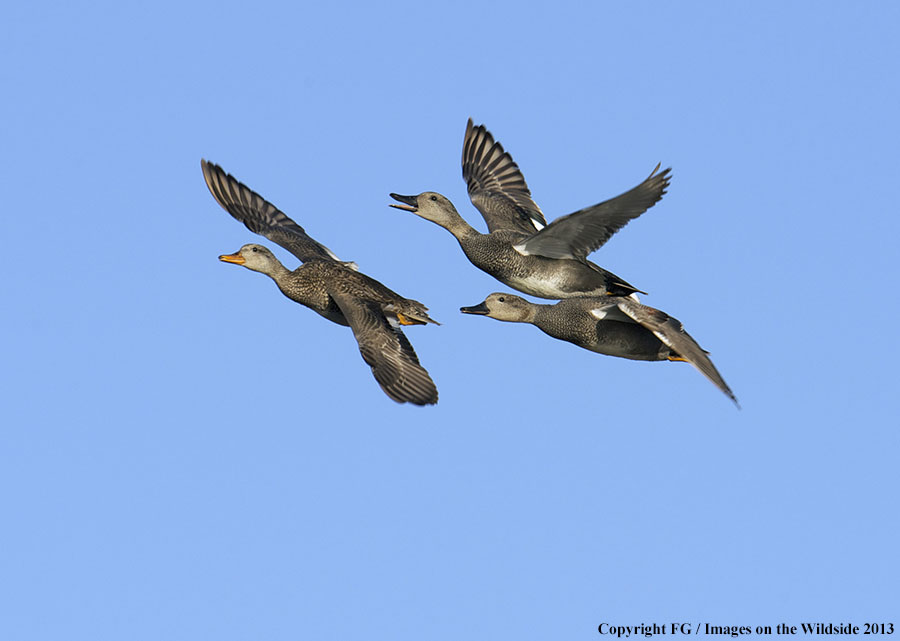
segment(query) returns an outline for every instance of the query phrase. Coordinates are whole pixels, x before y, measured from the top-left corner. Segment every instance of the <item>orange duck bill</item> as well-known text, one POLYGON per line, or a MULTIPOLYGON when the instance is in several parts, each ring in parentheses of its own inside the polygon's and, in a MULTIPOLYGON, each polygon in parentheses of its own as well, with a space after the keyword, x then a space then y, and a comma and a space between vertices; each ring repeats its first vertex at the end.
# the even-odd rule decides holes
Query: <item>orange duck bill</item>
POLYGON ((233 254, 227 255, 220 255, 219 258, 220 261, 232 263, 240 265, 244 264, 245 260, 243 256, 238 252, 233 254))

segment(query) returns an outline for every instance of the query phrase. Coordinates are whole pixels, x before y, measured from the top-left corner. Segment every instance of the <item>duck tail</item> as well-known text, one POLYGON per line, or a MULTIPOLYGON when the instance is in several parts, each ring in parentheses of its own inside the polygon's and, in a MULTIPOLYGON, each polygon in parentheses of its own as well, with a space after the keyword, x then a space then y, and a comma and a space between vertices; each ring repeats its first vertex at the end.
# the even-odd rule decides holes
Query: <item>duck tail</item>
POLYGON ((440 323, 431 318, 427 313, 427 307, 416 301, 407 301, 411 304, 402 307, 392 304, 385 306, 385 312, 395 317, 400 325, 424 325, 429 323, 439 325, 440 323))

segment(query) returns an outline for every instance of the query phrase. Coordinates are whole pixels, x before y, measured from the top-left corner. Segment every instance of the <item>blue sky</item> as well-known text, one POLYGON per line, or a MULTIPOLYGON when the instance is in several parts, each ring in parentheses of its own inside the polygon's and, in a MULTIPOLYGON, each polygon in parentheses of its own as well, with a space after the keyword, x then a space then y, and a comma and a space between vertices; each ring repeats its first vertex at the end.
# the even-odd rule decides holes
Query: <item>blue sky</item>
POLYGON ((891 3, 556 3, 536 10, 517 3, 427 4, 162 3, 138 7, 119 3, 10 5, 0 46, 0 170, 8 197, 0 225, 5 248, 0 385, 0 639, 591 639, 600 623, 699 622, 729 625, 898 620, 897 489, 897 240, 896 169, 900 8, 891 3), (466 196, 459 165, 466 118, 484 123, 514 156, 548 220, 618 194, 642 180, 659 161, 674 171, 665 199, 591 257, 650 294, 642 300, 677 317, 706 349, 744 406, 740 411, 691 367, 605 358, 549 338, 535 328, 460 315, 458 309, 506 288, 469 264, 449 233, 389 205, 388 192, 442 191, 479 230, 485 227, 466 196), (200 157, 219 163, 298 221, 312 236, 402 294, 423 301, 443 326, 411 327, 407 333, 441 392, 436 408, 401 407, 383 396, 346 330, 285 299, 266 278, 215 259, 259 240, 215 205, 201 178, 200 157))

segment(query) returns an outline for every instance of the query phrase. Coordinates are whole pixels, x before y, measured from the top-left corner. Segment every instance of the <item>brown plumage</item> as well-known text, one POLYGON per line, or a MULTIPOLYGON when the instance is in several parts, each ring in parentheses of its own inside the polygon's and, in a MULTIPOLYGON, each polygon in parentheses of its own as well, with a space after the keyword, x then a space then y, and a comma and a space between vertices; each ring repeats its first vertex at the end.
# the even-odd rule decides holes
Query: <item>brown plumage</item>
POLYGON ((374 377, 387 395, 397 402, 421 405, 434 404, 439 399, 436 386, 420 363, 412 346, 401 330, 400 325, 437 323, 428 316, 426 307, 417 301, 405 298, 373 279, 357 271, 355 264, 340 261, 331 251, 307 235, 304 229, 275 207, 218 166, 203 160, 201 165, 206 182, 214 198, 226 211, 253 231, 286 248, 304 263, 296 269, 288 270, 265 246, 249 243, 233 254, 220 256, 220 260, 237 264, 270 276, 285 296, 313 310, 333 322, 351 327, 365 362, 371 366, 374 377))

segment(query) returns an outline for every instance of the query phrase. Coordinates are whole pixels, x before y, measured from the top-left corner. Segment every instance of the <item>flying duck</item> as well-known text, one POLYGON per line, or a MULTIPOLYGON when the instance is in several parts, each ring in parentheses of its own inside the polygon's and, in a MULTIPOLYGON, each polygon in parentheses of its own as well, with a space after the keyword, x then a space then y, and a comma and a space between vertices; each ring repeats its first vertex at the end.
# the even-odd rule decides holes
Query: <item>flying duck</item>
POLYGON ((708 355, 684 329, 680 321, 659 310, 639 303, 630 296, 607 296, 564 299, 555 304, 536 304, 515 295, 506 293, 493 293, 478 305, 460 308, 462 313, 484 315, 501 321, 529 323, 536 326, 548 335, 594 352, 634 360, 657 361, 683 361, 691 364, 722 391, 737 405, 738 401, 713 364, 708 355))
POLYGON ((331 321, 351 328, 358 343, 362 358, 371 367, 374 377, 386 394, 396 402, 423 405, 435 404, 438 399, 437 389, 429 374, 420 364, 412 345, 400 329, 401 325, 437 323, 428 316, 426 307, 420 302, 402 297, 376 280, 359 272, 355 264, 340 261, 333 252, 307 235, 303 228, 269 202, 215 164, 202 159, 201 166, 206 183, 214 198, 226 211, 252 231, 287 249, 303 263, 296 270, 287 269, 266 246, 246 243, 236 253, 219 256, 220 261, 236 264, 270 276, 285 296, 311 309, 331 321))
POLYGON ((641 291, 610 272, 587 260, 587 256, 606 242, 613 234, 660 200, 669 184, 671 169, 659 170, 659 164, 645 181, 619 196, 559 218, 548 225, 541 210, 533 200, 525 179, 511 156, 482 125, 475 126, 469 118, 463 145, 462 171, 471 201, 485 219, 490 233, 481 234, 463 219, 449 199, 439 193, 428 191, 415 196, 389 194, 399 203, 390 206, 414 213, 443 227, 456 237, 464 253, 473 264, 510 287, 537 297, 555 299, 583 296, 626 295, 641 291))

